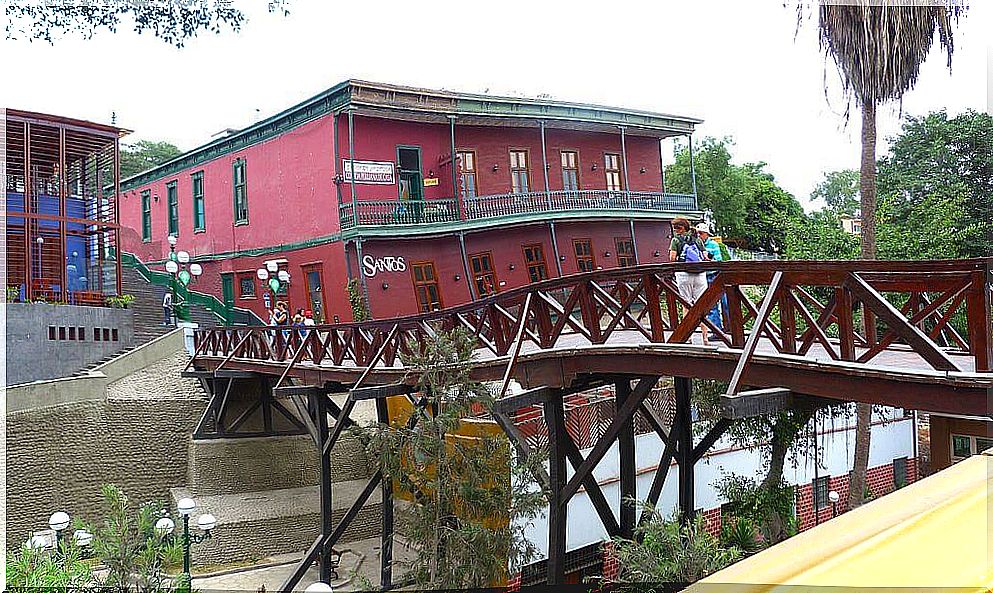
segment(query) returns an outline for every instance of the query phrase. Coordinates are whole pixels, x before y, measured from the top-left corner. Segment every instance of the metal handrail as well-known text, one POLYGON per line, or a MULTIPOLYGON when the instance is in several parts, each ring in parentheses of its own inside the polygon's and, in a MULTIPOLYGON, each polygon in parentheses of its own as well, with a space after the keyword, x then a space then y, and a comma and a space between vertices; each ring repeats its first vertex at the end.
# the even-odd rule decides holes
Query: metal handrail
POLYGON ((468 197, 461 200, 461 215, 459 200, 451 198, 420 200, 358 200, 341 204, 339 208, 340 227, 344 229, 360 226, 385 226, 431 224, 467 220, 478 220, 523 214, 585 210, 669 212, 697 210, 696 196, 692 194, 615 190, 557 190, 546 192, 508 193, 468 197))

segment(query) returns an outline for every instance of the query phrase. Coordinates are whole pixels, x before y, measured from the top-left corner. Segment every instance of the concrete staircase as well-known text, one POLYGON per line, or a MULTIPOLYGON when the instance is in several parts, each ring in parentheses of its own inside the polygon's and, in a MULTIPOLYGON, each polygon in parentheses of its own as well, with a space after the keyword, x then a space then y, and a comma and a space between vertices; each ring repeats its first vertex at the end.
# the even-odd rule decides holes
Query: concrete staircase
MULTIPOLYGON (((129 266, 122 266, 122 289, 125 294, 133 295, 135 299, 129 307, 133 311, 135 344, 140 345, 168 332, 173 327, 162 325, 163 315, 162 303, 166 288, 154 285, 146 281, 142 275, 135 269, 129 266)), ((200 327, 213 327, 219 325, 220 321, 211 311, 199 305, 191 304, 189 308, 190 312, 190 321, 198 323, 200 327)))
POLYGON ((72 376, 86 376, 94 369, 114 359, 133 351, 136 347, 127 347, 104 357, 105 358, 100 359, 73 373, 72 376))

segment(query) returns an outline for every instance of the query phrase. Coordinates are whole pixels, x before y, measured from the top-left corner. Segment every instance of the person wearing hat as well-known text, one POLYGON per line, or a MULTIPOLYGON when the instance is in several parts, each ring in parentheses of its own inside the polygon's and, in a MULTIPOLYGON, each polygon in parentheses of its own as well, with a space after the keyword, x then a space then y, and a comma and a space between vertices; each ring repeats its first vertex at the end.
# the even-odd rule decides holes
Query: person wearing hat
POLYGON ((304 313, 304 317, 303 326, 312 326, 316 325, 313 315, 312 310, 306 310, 304 313))
MULTIPOLYGON (((691 263, 703 261, 710 259, 704 243, 685 217, 672 219, 673 237, 670 243, 669 257, 670 261, 691 263)), ((707 278, 705 272, 692 272, 676 271, 675 275, 677 286, 681 296, 691 307, 707 289, 707 278)), ((705 327, 702 335, 704 345, 709 345, 709 338, 705 327)))
MULTIPOLYGON (((709 224, 705 222, 701 222, 696 225, 695 229, 712 261, 723 261, 720 245, 712 238, 709 224)), ((713 309, 708 313, 707 319, 715 326, 723 332, 723 326, 720 310, 720 303, 714 305, 713 309)), ((714 271, 708 271, 706 277, 708 286, 711 285, 719 272, 714 271)), ((712 333, 710 339, 718 339, 717 335, 712 333)))

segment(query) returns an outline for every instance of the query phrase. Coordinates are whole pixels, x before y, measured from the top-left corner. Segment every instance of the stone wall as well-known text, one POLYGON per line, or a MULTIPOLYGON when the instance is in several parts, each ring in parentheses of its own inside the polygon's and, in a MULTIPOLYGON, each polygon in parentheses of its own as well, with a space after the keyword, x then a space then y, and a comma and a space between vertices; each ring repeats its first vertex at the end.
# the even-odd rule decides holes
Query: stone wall
POLYGON ((193 428, 206 406, 205 394, 195 380, 181 378, 178 373, 186 359, 185 352, 180 353, 110 385, 106 399, 61 404, 7 413, 7 452, 6 529, 11 542, 26 539, 31 531, 46 527, 51 512, 62 510, 90 522, 102 516, 101 484, 108 483, 119 485, 133 501, 169 500, 169 489, 186 484, 188 446, 193 428))
POLYGON ((11 385, 66 376, 134 344, 132 311, 123 309, 30 303, 9 303, 5 305, 6 317, 6 384, 11 385), (99 340, 94 336, 99 330, 99 340))

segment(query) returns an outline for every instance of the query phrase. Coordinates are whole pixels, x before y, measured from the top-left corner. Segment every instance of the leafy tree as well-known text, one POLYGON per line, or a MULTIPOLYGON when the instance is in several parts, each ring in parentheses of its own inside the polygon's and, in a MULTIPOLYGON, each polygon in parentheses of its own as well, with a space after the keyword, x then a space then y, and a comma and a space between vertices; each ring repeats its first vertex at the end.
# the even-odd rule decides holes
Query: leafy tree
MULTIPOLYGON (((713 212, 718 230, 727 241, 764 251, 779 252, 784 244, 784 229, 792 219, 803 216, 802 208, 795 198, 776 184, 773 176, 765 170, 765 163, 733 164, 730 150, 734 141, 729 138, 718 139, 707 137, 694 147, 694 168, 696 173, 698 201, 701 209, 708 209, 713 212)), ((676 161, 665 169, 667 191, 682 193, 693 192, 692 173, 688 147, 677 151, 676 161)))
POLYGON ((859 243, 857 237, 845 231, 839 218, 832 210, 824 209, 803 217, 794 218, 786 229, 784 256, 789 259, 828 260, 857 258, 859 253, 859 243))
POLYGON ((822 180, 815 188, 810 196, 812 201, 823 201, 831 212, 843 216, 855 216, 859 210, 859 172, 851 169, 827 172, 822 180))
POLYGON ((480 424, 478 414, 491 408, 494 399, 487 386, 469 378, 475 342, 465 330, 455 330, 429 343, 425 352, 405 357, 404 364, 416 374, 418 389, 428 397, 428 405, 413 408, 416 424, 381 425, 359 430, 385 479, 394 480, 396 494, 414 501, 397 509, 396 525, 413 557, 402 564, 418 589, 462 589, 494 586, 505 580, 509 569, 515 569, 534 558, 535 548, 523 533, 528 519, 534 517, 546 505, 542 491, 527 487, 539 459, 518 459, 510 454, 508 441, 494 425, 480 424))
POLYGON ((124 179, 140 173, 179 156, 182 152, 177 146, 164 141, 156 141, 142 140, 135 143, 122 146, 120 154, 120 177, 124 179))
MULTIPOLYGON (((836 3, 821 3, 818 10, 818 29, 821 48, 835 63, 842 82, 842 91, 862 109, 862 146, 860 176, 861 224, 861 254, 864 259, 876 259, 876 107, 886 102, 900 99, 917 81, 921 65, 929 54, 936 32, 947 54, 949 69, 954 49, 953 38, 953 24, 965 9, 957 0, 940 0, 918 6, 904 4, 894 5, 862 2, 851 5, 836 3)), ((861 403, 857 407, 855 458, 851 479, 850 506, 855 507, 862 503, 868 462, 871 430, 871 404, 861 403)))
POLYGON ((682 524, 677 517, 666 519, 653 510, 651 519, 636 529, 641 541, 616 538, 614 542, 620 571, 616 581, 623 584, 692 583, 729 565, 741 558, 742 552, 734 547, 724 547, 718 539, 707 531, 705 519, 699 514, 693 523, 682 524))
MULTIPOLYGON (((65 33, 89 39, 102 29, 115 34, 120 26, 132 27, 137 34, 150 33, 167 43, 182 48, 187 40, 194 38, 201 32, 219 33, 226 28, 238 32, 247 16, 228 2, 205 0, 188 0, 181 2, 158 0, 105 2, 5 2, 7 21, 5 32, 7 40, 16 39, 41 40, 52 44, 65 33)), ((287 13, 288 0, 269 0, 269 11, 287 13)))

